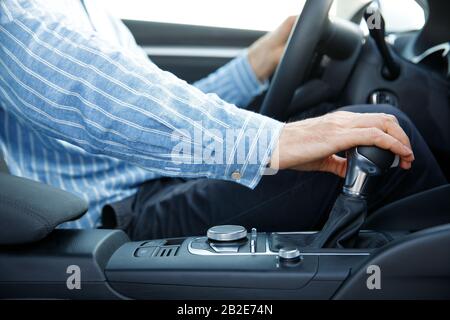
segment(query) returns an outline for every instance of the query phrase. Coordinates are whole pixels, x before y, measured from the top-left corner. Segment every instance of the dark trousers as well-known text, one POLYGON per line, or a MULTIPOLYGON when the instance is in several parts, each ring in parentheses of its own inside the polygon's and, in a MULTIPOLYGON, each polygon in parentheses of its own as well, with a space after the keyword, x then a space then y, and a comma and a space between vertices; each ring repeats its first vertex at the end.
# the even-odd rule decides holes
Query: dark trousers
MULTIPOLYGON (((117 227, 126 231, 133 240, 139 240, 200 235, 204 235, 210 226, 226 224, 238 224, 249 228, 254 227, 261 231, 292 231, 317 230, 325 222, 337 196, 341 191, 343 180, 331 174, 289 171, 283 171, 274 176, 264 176, 258 186, 252 190, 232 182, 204 179, 193 179, 163 178, 143 184, 136 195, 122 202, 105 207, 104 217, 112 216, 117 223, 117 227)), ((411 170, 394 169, 379 180, 379 187, 368 199, 369 213, 384 205, 412 194, 447 183, 444 176, 422 137, 410 120, 397 109, 389 106, 349 106, 341 110, 370 113, 381 112, 395 115, 411 140, 416 159, 411 170)))

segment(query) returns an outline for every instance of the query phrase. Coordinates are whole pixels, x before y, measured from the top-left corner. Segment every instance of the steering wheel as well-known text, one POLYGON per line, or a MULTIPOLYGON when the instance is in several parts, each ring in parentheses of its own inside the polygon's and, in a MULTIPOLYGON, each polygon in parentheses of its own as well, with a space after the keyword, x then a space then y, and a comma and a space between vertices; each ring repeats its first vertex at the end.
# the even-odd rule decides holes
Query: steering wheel
POLYGON ((268 91, 261 107, 260 113, 280 121, 287 121, 287 111, 296 90, 306 79, 307 73, 313 60, 316 50, 323 35, 326 31, 329 21, 328 15, 334 0, 307 0, 288 41, 288 44, 281 60, 275 72, 268 91))

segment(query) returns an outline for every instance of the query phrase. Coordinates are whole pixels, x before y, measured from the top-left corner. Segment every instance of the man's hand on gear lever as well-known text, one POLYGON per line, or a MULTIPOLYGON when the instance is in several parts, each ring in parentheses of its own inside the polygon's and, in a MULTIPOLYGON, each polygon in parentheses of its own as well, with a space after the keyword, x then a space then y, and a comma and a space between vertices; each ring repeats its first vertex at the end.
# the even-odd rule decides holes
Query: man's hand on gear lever
POLYGON ((345 178, 347 163, 346 159, 335 154, 357 146, 376 146, 383 149, 389 150, 400 157, 400 167, 404 169, 410 169, 415 158, 412 149, 409 138, 400 126, 395 116, 384 114, 364 114, 341 111, 324 116, 286 124, 280 135, 278 144, 272 155, 270 166, 274 169, 293 169, 301 171, 320 171, 332 173, 345 178))

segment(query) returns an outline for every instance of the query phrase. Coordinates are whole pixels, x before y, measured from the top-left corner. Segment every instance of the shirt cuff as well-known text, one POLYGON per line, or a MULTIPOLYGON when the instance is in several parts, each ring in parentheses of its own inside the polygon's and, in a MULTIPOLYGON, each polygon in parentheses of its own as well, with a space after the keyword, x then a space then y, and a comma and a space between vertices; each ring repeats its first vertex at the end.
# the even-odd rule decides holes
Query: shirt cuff
POLYGON ((194 83, 196 87, 205 93, 215 93, 223 100, 245 109, 253 99, 267 89, 269 82, 268 80, 263 83, 259 81, 252 68, 248 58, 248 52, 246 49, 237 57, 206 78, 194 83))
POLYGON ((268 88, 269 81, 268 80, 261 82, 257 77, 249 61, 248 54, 248 50, 246 50, 230 63, 229 67, 232 71, 231 74, 235 84, 236 84, 241 96, 243 101, 251 101, 254 97, 259 95, 263 92, 268 88))
POLYGON ((276 173, 267 168, 273 153, 277 145, 280 134, 285 124, 270 118, 244 110, 240 110, 246 118, 243 126, 234 134, 235 140, 225 142, 226 158, 226 162, 224 166, 217 166, 214 173, 215 177, 221 179, 235 182, 253 189, 258 185, 263 175, 276 173))

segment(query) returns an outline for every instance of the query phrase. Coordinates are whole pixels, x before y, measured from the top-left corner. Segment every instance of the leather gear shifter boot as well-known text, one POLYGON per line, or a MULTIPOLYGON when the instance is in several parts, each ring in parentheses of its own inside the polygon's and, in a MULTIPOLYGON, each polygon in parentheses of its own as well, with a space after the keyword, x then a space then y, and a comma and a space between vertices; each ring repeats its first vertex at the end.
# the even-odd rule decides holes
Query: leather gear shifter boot
POLYGON ((359 232, 366 218, 366 201, 362 198, 358 198, 342 194, 337 199, 326 223, 321 232, 309 234, 286 234, 272 233, 270 236, 270 245, 272 250, 277 251, 282 248, 287 247, 296 247, 300 249, 310 249, 333 248, 343 249, 346 248, 357 248, 362 247, 367 248, 378 247, 386 244, 389 240, 381 233, 371 233, 361 237, 359 232))
MULTIPOLYGON (((348 163, 346 176, 342 194, 337 199, 328 220, 322 230, 315 234, 298 235, 294 236, 272 235, 271 240, 272 246, 283 248, 283 243, 294 243, 301 248, 309 248, 318 249, 326 247, 329 248, 348 248, 355 247, 359 239, 359 232, 365 220, 367 213, 366 197, 373 189, 376 178, 387 172, 390 168, 398 166, 399 158, 389 151, 380 149, 376 147, 358 147, 348 151, 347 154, 348 163)), ((374 234, 371 239, 365 239, 367 245, 379 244, 385 242, 383 238, 380 234, 374 234)))
POLYGON ((321 248, 325 247, 332 248, 345 248, 354 247, 360 230, 365 220, 367 211, 366 201, 362 198, 353 197, 343 194, 341 194, 337 199, 331 212, 328 220, 322 230, 313 237, 312 242, 306 247, 313 248, 321 248))

